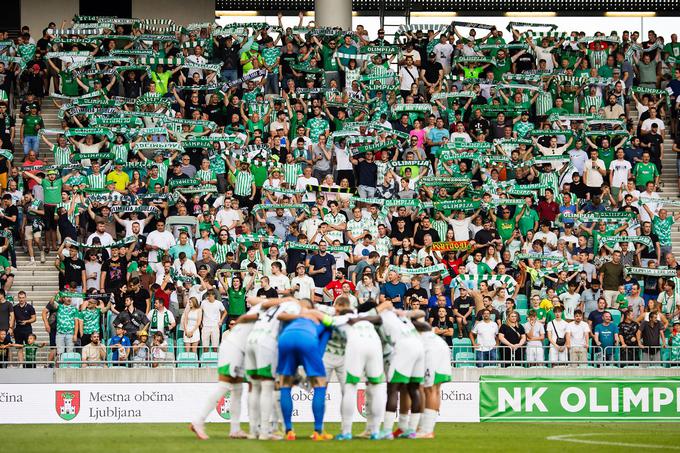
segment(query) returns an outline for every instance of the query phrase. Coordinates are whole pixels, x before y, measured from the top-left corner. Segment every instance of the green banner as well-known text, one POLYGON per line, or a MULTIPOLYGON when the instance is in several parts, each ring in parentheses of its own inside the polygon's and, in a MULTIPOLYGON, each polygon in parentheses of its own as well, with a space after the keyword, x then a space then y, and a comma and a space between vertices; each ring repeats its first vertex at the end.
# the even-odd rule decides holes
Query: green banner
POLYGON ((516 378, 505 376, 481 376, 480 381, 480 417, 481 421, 616 421, 677 421, 680 416, 680 377, 550 377, 516 378))

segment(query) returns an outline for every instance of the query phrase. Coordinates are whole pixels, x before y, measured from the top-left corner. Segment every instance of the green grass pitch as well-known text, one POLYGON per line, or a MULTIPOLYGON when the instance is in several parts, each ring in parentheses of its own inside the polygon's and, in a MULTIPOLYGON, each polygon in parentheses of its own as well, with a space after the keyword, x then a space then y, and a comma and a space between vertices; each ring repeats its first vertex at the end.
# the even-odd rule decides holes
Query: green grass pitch
MULTIPOLYGON (((442 423, 436 426, 436 439, 380 441, 356 440, 343 442, 333 441, 322 442, 323 446, 306 438, 311 432, 311 424, 296 424, 298 440, 294 442, 270 442, 227 439, 228 424, 209 424, 206 429, 211 438, 207 441, 198 441, 188 429, 188 424, 108 424, 54 425, 0 425, 0 444, 4 452, 65 452, 72 453, 137 452, 150 453, 227 451, 231 453, 288 452, 302 453, 309 452, 364 452, 462 451, 466 453, 475 451, 536 452, 557 451, 561 453, 591 451, 604 452, 641 451, 652 448, 656 451, 680 451, 680 425, 673 423, 549 423, 498 423, 464 424, 442 423)), ((328 432, 337 433, 339 424, 327 424, 328 432)), ((355 423, 356 430, 364 428, 355 423)))

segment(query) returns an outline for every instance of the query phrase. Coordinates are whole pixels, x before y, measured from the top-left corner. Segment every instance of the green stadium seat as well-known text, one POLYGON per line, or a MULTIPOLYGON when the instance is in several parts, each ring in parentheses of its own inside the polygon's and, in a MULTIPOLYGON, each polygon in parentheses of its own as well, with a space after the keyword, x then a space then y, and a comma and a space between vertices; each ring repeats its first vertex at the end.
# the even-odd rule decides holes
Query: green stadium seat
POLYGON ((214 352, 206 352, 202 354, 200 366, 202 368, 217 368, 218 353, 214 352))
POLYGON ((470 339, 465 337, 461 338, 454 337, 452 340, 452 357, 456 357, 457 353, 466 352, 473 352, 472 343, 470 339))
POLYGON ((168 355, 170 359, 174 359, 176 355, 175 340, 170 336, 166 338, 166 341, 168 345, 168 355))
POLYGON ((183 337, 178 337, 176 341, 176 349, 178 354, 181 353, 185 352, 184 343, 183 337))
POLYGON ((82 362, 81 354, 74 352, 68 353, 70 352, 63 352, 60 357, 60 368, 81 368, 81 360, 82 362))
POLYGON ((197 353, 181 352, 177 354, 177 368, 198 368, 199 366, 197 353))
POLYGON ((472 352, 458 352, 455 356, 455 364, 456 368, 475 367, 475 354, 472 352))
POLYGON ((516 304, 516 309, 528 309, 528 299, 526 295, 521 294, 516 296, 515 300, 516 304))
POLYGON ((523 309, 517 308, 515 311, 519 314, 520 318, 520 323, 523 324, 526 322, 527 322, 528 316, 528 309, 524 308, 523 309))

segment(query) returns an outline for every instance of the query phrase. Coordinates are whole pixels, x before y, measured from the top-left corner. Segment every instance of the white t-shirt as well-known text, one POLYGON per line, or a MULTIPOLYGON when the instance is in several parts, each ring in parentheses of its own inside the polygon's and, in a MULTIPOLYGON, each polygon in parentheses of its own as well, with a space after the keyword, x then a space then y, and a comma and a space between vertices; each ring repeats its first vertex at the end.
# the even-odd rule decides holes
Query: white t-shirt
MULTIPOLYGON (((235 221, 240 220, 240 216, 237 210, 231 209, 223 209, 217 213, 215 218, 221 227, 226 227, 230 225, 235 221)), ((236 238, 235 228, 229 229, 229 233, 232 238, 236 238)))
POLYGON ((277 290, 286 290, 290 289, 290 280, 285 274, 281 274, 277 275, 272 274, 269 278, 271 287, 277 290))
POLYGON ((497 323, 492 321, 487 322, 483 321, 478 321, 471 332, 477 335, 476 341, 479 346, 478 350, 482 352, 486 352, 491 350, 496 347, 496 340, 499 330, 497 323))
POLYGON ((206 299, 201 302, 201 309, 203 310, 203 314, 202 323, 203 327, 217 327, 221 316, 221 312, 226 311, 223 305, 220 301, 216 300, 214 302, 210 302, 206 299))
POLYGON ((661 119, 657 118, 651 119, 653 118, 648 118, 642 122, 641 129, 643 131, 649 131, 652 129, 652 125, 655 124, 659 127, 658 128, 659 133, 663 132, 665 129, 665 125, 663 121, 661 119))
MULTIPOLYGON (((170 232, 166 230, 162 232, 155 230, 147 235, 147 240, 146 245, 157 246, 162 250, 167 251, 176 243, 174 236, 170 232)), ((152 249, 149 253, 149 262, 158 262, 157 251, 152 249)))
POLYGON ((112 244, 114 241, 112 236, 107 232, 102 233, 94 232, 88 237, 87 241, 87 245, 92 245, 92 242, 95 237, 99 238, 100 240, 101 245, 106 246, 112 244))
POLYGON ((448 42, 442 43, 440 42, 434 46, 433 50, 435 54, 436 61, 440 63, 443 67, 447 68, 451 66, 451 56, 454 49, 452 45, 448 42))
POLYGON ((350 160, 349 153, 346 146, 344 149, 337 146, 334 146, 333 150, 336 158, 336 170, 352 170, 353 166, 350 160))
POLYGON ((612 172, 612 188, 620 188, 623 183, 625 185, 626 181, 627 183, 629 172, 633 169, 630 163, 624 159, 617 159, 612 161, 610 165, 610 169, 612 172))
POLYGON ((582 348, 587 346, 588 339, 588 335, 590 332, 590 328, 587 322, 582 321, 579 323, 573 322, 568 324, 567 330, 570 334, 570 343, 571 347, 578 347, 582 348))
POLYGON ((600 159, 597 159, 594 163, 599 168, 594 170, 592 158, 585 163, 584 178, 584 184, 590 187, 601 187, 604 181, 602 174, 600 173, 598 169, 602 169, 606 169, 604 162, 600 159))
POLYGON ((580 294, 578 293, 570 294, 569 292, 565 292, 559 296, 560 301, 564 304, 564 313, 563 315, 564 319, 570 320, 574 319, 574 312, 578 307, 580 303, 580 294))
POLYGON ((470 239, 470 218, 466 218, 462 220, 453 219, 448 222, 451 226, 454 234, 455 241, 466 241, 470 239))
POLYGON ((400 81, 400 89, 403 91, 410 91, 412 84, 417 83, 419 78, 418 68, 414 64, 410 68, 406 66, 402 66, 399 71, 400 81))
POLYGON ((558 337, 561 338, 565 338, 569 323, 562 319, 558 320, 555 319, 545 325, 546 331, 549 338, 556 342, 558 337))
POLYGON ((315 285, 313 279, 307 275, 301 276, 303 277, 297 276, 293 277, 291 281, 291 288, 295 288, 299 283, 300 289, 294 292, 294 297, 300 299, 306 298, 311 299, 314 292, 315 285))
POLYGON ((296 190, 305 190, 302 198, 302 203, 311 202, 316 202, 316 192, 308 191, 306 189, 306 185, 319 185, 318 179, 314 177, 306 178, 303 176, 299 176, 296 183, 296 190))

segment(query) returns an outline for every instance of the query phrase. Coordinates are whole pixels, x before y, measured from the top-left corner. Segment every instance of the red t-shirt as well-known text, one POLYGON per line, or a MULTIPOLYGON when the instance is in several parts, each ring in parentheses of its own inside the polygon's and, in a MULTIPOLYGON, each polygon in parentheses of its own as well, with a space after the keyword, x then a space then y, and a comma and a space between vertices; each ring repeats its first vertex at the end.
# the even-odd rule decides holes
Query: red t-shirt
POLYGON ((169 308, 169 304, 170 296, 163 291, 163 290, 159 288, 155 291, 154 296, 155 300, 160 300, 162 301, 165 308, 167 309, 169 308))
MULTIPOLYGON (((21 165, 23 166, 43 166, 44 164, 41 160, 37 159, 36 160, 32 162, 26 161, 21 165)), ((25 180, 27 184, 29 190, 32 190, 33 188, 37 183, 36 181, 32 179, 27 177, 25 180)), ((32 170, 28 172, 36 176, 39 172, 36 170, 32 170)))
POLYGON ((546 220, 552 222, 554 221, 559 213, 559 206, 555 201, 549 202, 543 200, 538 203, 537 208, 537 212, 541 221, 546 220))
POLYGON ((337 297, 342 294, 342 286, 345 282, 349 284, 352 291, 355 291, 355 285, 351 281, 347 280, 343 280, 342 282, 338 280, 334 280, 325 286, 325 289, 332 290, 334 300, 337 297))

